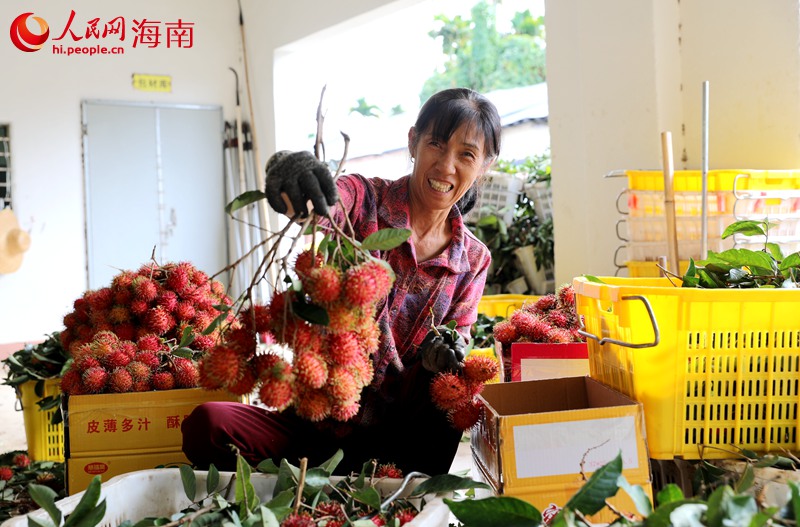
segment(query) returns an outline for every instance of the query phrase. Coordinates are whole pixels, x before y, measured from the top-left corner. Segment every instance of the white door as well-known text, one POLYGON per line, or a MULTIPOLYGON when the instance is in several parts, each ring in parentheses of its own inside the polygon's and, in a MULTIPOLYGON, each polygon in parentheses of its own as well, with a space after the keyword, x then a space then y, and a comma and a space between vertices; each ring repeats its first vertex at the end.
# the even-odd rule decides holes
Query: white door
POLYGON ((92 101, 83 101, 83 121, 87 241, 88 283, 90 290, 110 285, 111 278, 124 269, 135 270, 154 256, 159 263, 189 261, 210 275, 224 268, 228 261, 222 152, 223 122, 221 108, 216 106, 163 105, 92 101))

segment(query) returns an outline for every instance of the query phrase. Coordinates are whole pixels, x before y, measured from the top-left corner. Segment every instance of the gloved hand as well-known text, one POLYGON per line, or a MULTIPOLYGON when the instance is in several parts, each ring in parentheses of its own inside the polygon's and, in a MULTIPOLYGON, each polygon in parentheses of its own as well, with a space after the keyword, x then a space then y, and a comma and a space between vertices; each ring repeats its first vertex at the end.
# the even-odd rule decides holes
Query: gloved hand
POLYGON ((311 152, 305 151, 292 152, 288 151, 279 151, 270 158, 266 166, 266 193, 269 204, 276 212, 284 214, 288 211, 287 206, 282 197, 282 193, 286 193, 295 213, 303 217, 308 217, 307 201, 312 201, 313 209, 317 214, 324 215, 328 213, 328 206, 333 206, 338 200, 338 193, 329 169, 327 165, 316 158, 311 152))
POLYGON ((439 332, 438 336, 433 329, 428 333, 420 345, 419 350, 422 360, 422 364, 425 369, 434 373, 446 371, 458 371, 461 367, 460 363, 464 358, 464 350, 466 346, 466 342, 463 336, 459 333, 451 330, 446 326, 442 325, 435 328, 439 332), (455 333, 455 339, 452 337, 455 333))

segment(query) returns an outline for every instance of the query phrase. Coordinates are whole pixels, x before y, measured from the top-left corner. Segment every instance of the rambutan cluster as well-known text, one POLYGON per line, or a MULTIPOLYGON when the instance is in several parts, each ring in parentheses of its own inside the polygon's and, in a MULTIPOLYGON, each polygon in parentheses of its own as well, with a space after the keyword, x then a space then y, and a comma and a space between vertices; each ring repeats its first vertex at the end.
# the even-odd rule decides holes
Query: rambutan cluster
POLYGON ((72 354, 73 361, 61 379, 61 391, 69 395, 80 395, 106 393, 121 393, 196 387, 198 380, 197 364, 192 360, 173 355, 163 339, 154 334, 145 334, 138 338, 136 342, 121 339, 112 331, 105 330, 96 333, 91 341, 74 348, 72 354))
POLYGON ((553 294, 544 295, 534 302, 525 304, 519 309, 513 312, 509 318, 496 324, 493 329, 494 339, 507 346, 514 342, 563 343, 583 342, 586 340, 577 332, 580 328, 580 321, 575 306, 575 294, 571 284, 564 284, 553 294))
POLYGON ((456 373, 452 372, 439 372, 433 379, 430 386, 431 400, 441 410, 447 412, 448 419, 454 428, 464 431, 469 429, 477 423, 480 411, 480 407, 477 398, 486 382, 494 378, 499 370, 499 363, 490 357, 479 355, 469 355, 462 361, 460 371, 456 373))
POLYGON ((297 256, 294 267, 298 280, 297 287, 274 294, 269 304, 252 306, 238 315, 238 327, 225 332, 221 343, 208 350, 200 368, 201 385, 209 389, 222 387, 234 393, 250 393, 257 389, 262 403, 269 407, 282 410, 292 406, 298 415, 314 422, 330 418, 339 421, 347 421, 359 413, 361 390, 371 383, 374 375, 372 357, 379 344, 379 330, 375 316, 377 303, 388 295, 394 279, 389 270, 377 260, 369 259, 357 265, 345 265, 325 260, 321 252, 308 250, 297 256), (269 332, 274 341, 291 349, 291 363, 273 352, 257 354, 255 350, 255 334, 269 332))
POLYGON ((74 302, 73 310, 64 317, 65 328, 60 335, 62 345, 71 353, 93 340, 98 332, 111 332, 121 340, 134 341, 146 335, 154 335, 163 339, 180 342, 186 328, 191 328, 193 339, 187 347, 196 351, 206 350, 214 344, 218 335, 215 331, 207 335, 202 333, 220 313, 214 305, 232 305, 221 282, 209 279, 208 275, 188 262, 170 263, 159 265, 153 262, 144 265, 136 271, 124 271, 114 277, 110 285, 96 290, 88 291, 74 302))

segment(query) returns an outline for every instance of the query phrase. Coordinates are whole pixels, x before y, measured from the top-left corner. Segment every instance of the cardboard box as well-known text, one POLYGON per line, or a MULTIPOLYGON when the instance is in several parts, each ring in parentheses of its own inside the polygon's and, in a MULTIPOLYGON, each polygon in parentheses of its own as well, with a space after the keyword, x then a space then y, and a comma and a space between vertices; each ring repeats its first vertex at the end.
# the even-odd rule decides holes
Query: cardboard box
MULTIPOLYGON (((587 376, 486 385, 479 398, 483 404, 478 424, 471 431, 471 446, 473 459, 480 475, 498 494, 513 496, 528 501, 542 512, 559 509, 583 484, 582 465, 586 479, 622 451, 623 473, 630 484, 641 485, 652 498, 652 493, 642 405, 587 376)), ((622 490, 609 501, 620 511, 636 513, 635 506, 622 490)), ((605 509, 590 519, 596 522, 609 523, 615 516, 605 509)))
POLYGON ((65 424, 67 457, 83 457, 94 454, 113 455, 128 453, 161 452, 180 449, 182 444, 181 423, 198 404, 211 401, 240 401, 238 397, 223 391, 209 391, 198 388, 114 394, 103 394, 71 396, 67 398, 65 424))
POLYGON ((182 464, 189 464, 188 460, 180 449, 171 451, 136 454, 110 455, 99 454, 82 457, 72 457, 66 460, 67 494, 72 495, 84 491, 95 476, 100 474, 103 484, 116 476, 140 470, 169 467, 178 467, 182 464))
POLYGON ((576 343, 553 344, 547 343, 511 343, 511 381, 521 381, 573 377, 581 377, 590 375, 587 343, 576 343))

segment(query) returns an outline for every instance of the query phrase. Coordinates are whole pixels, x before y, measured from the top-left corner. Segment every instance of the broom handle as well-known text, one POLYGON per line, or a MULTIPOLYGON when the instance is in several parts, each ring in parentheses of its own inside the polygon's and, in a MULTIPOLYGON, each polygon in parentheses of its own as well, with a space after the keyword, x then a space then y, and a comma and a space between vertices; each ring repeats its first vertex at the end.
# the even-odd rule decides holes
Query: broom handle
POLYGON ((666 131, 661 134, 663 164, 664 184, 664 206, 666 218, 667 228, 668 260, 668 269, 675 275, 679 274, 678 246, 675 214, 673 181, 674 175, 672 144, 671 132, 666 131))

